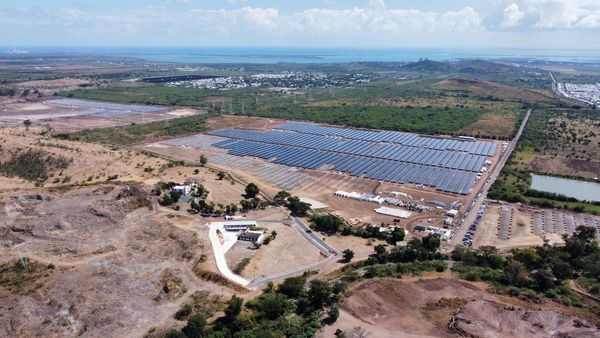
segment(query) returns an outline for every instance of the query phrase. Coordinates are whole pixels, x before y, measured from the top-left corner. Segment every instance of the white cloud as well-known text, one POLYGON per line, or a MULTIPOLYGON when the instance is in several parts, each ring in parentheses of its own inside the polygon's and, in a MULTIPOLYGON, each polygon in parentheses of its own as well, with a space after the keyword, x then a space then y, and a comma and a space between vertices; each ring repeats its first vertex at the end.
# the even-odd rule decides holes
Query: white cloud
POLYGON ((521 22, 525 16, 525 12, 521 11, 518 5, 514 3, 512 3, 504 9, 504 16, 502 21, 501 26, 506 28, 518 26, 521 22))
POLYGON ((596 0, 523 0, 522 2, 526 10, 526 14, 534 19, 534 26, 539 28, 550 29, 595 29, 600 28, 600 1, 596 0))

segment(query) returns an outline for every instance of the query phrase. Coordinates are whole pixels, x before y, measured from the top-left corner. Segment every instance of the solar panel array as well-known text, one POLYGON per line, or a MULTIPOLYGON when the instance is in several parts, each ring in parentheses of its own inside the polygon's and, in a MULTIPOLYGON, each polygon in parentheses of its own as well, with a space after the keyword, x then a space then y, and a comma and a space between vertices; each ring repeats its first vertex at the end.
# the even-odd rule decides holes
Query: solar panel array
POLYGON ((433 149, 463 151, 470 153, 488 156, 492 156, 496 151, 496 144, 484 141, 466 141, 454 139, 429 137, 415 134, 390 131, 376 131, 331 127, 311 123, 295 122, 288 122, 278 127, 278 129, 287 130, 308 134, 317 135, 327 135, 374 142, 384 142, 401 144, 409 146, 415 146, 433 149))
POLYGON ((251 173, 266 182, 281 189, 288 190, 294 189, 296 187, 310 182, 311 178, 309 174, 305 173, 297 168, 293 168, 289 166, 281 165, 270 163, 255 163, 258 161, 252 161, 239 158, 239 157, 226 154, 209 154, 208 159, 210 163, 216 163, 223 166, 232 167, 251 173))
POLYGON ((402 184, 411 183, 433 187, 439 191, 461 194, 467 194, 474 182, 477 174, 484 164, 487 155, 493 155, 497 147, 491 142, 454 140, 456 139, 427 137, 406 133, 369 131, 328 127, 307 123, 290 122, 275 129, 262 132, 242 129, 225 129, 213 131, 211 135, 227 138, 213 145, 228 150, 230 154, 238 156, 251 156, 271 160, 275 163, 309 169, 316 169, 326 166, 330 169, 348 173, 355 176, 402 184))

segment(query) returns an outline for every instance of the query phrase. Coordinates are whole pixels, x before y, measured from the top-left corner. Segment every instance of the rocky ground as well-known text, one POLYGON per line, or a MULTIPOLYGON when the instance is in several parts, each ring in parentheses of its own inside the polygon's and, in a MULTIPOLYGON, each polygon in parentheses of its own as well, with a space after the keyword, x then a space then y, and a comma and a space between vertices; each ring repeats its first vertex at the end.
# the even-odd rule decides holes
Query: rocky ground
POLYGON ((219 285, 199 279, 192 271, 193 266, 204 258, 206 242, 187 226, 180 227, 176 218, 170 217, 168 212, 152 210, 146 187, 106 184, 63 191, 37 189, 29 193, 4 193, 0 199, 0 256, 2 260, 0 268, 0 336, 27 337, 38 335, 53 337, 75 336, 82 334, 89 336, 140 336, 153 327, 178 326, 173 316, 181 304, 188 301, 197 290, 227 296, 231 292, 219 285))

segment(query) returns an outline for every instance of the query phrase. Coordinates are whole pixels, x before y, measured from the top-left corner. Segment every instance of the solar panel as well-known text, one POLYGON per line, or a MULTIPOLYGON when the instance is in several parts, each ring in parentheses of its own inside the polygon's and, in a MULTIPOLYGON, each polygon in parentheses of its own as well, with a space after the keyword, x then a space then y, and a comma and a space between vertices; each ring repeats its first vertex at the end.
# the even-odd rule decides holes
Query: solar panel
MULTIPOLYGON (((274 129, 263 131, 240 129, 228 129, 216 130, 209 133, 214 140, 204 142, 211 146, 227 149, 231 154, 239 156, 252 156, 267 159, 272 159, 279 164, 312 169, 317 169, 326 164, 331 165, 333 169, 349 173, 355 176, 363 176, 379 180, 403 183, 409 182, 435 187, 439 190, 464 194, 468 192, 474 181, 475 173, 481 168, 486 157, 495 153, 496 144, 491 142, 435 138, 407 133, 384 131, 371 131, 328 127, 316 124, 296 122, 288 122, 274 129)), ((189 139, 181 139, 182 145, 195 143, 189 139)))

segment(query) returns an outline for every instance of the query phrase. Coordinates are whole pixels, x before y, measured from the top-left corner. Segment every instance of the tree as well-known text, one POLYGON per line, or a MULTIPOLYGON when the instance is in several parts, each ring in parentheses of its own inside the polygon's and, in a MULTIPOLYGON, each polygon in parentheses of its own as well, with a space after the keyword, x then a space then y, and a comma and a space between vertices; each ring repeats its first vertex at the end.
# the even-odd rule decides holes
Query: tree
POLYGON ((223 180, 224 179, 226 175, 223 171, 219 171, 217 174, 217 176, 219 180, 223 180))
POLYGON ((274 203, 280 205, 285 203, 287 198, 291 196, 291 194, 286 191, 282 190, 277 193, 274 198, 274 203))
POLYGON ((243 303, 243 299, 235 295, 234 294, 230 300, 229 300, 227 304, 228 304, 227 308, 225 308, 224 312, 226 317, 230 319, 234 318, 241 313, 241 311, 243 303))
POLYGON ((182 332, 189 338, 200 338, 205 336, 206 320, 203 315, 199 314, 194 314, 189 318, 186 326, 182 328, 182 332))
POLYGON ((246 187, 245 189, 246 197, 249 198, 255 198, 260 192, 260 190, 257 185, 253 183, 249 183, 246 187))
POLYGON ((312 215, 311 220, 314 224, 316 230, 324 232, 328 234, 334 234, 339 231, 339 229, 344 225, 344 221, 341 217, 331 214, 325 215, 312 215))
POLYGON ((555 281, 554 283, 555 278, 551 271, 547 269, 540 269, 535 271, 532 275, 534 280, 535 280, 536 286, 538 291, 545 291, 553 287, 554 287, 555 283, 555 281))
POLYGON ((438 250, 441 244, 441 240, 439 235, 431 234, 430 235, 422 239, 422 243, 424 248, 431 252, 434 252, 438 250))
POLYGON ((306 294, 305 289, 304 291, 304 286, 306 282, 306 278, 303 276, 296 276, 298 277, 293 277, 285 279, 283 283, 277 287, 277 292, 285 295, 291 298, 298 298, 306 294))
POLYGON ((503 270, 504 276, 508 284, 516 286, 525 286, 529 282, 528 273, 524 265, 520 262, 515 259, 508 259, 505 264, 503 270))
POLYGON ((288 197, 287 200, 288 202, 287 206, 291 213, 294 215, 301 217, 305 216, 310 209, 311 204, 303 202, 297 197, 288 197))
POLYGON ((260 315, 262 317, 270 320, 274 320, 284 315, 290 308, 290 304, 286 296, 282 294, 276 293, 269 293, 261 295, 256 301, 249 302, 250 306, 256 310, 260 315))
POLYGON ((385 245, 381 244, 379 244, 374 247, 375 254, 378 256, 381 256, 387 253, 385 245))
POLYGON ((208 161, 207 157, 203 154, 201 154, 199 158, 199 162, 200 166, 204 167, 207 163, 208 161))
POLYGON ((319 280, 312 280, 310 283, 310 288, 308 292, 308 296, 310 305, 315 309, 321 309, 325 304, 329 303, 332 291, 330 286, 327 282, 319 280))
POLYGON ((354 256, 355 254, 352 250, 348 249, 347 249, 343 251, 343 258, 344 262, 350 262, 354 256))
POLYGON ((393 243, 400 242, 404 240, 405 236, 405 229, 403 228, 395 228, 390 235, 390 238, 393 243))
POLYGON ((173 329, 166 333, 163 337, 166 338, 187 338, 187 336, 183 333, 180 331, 173 329))

